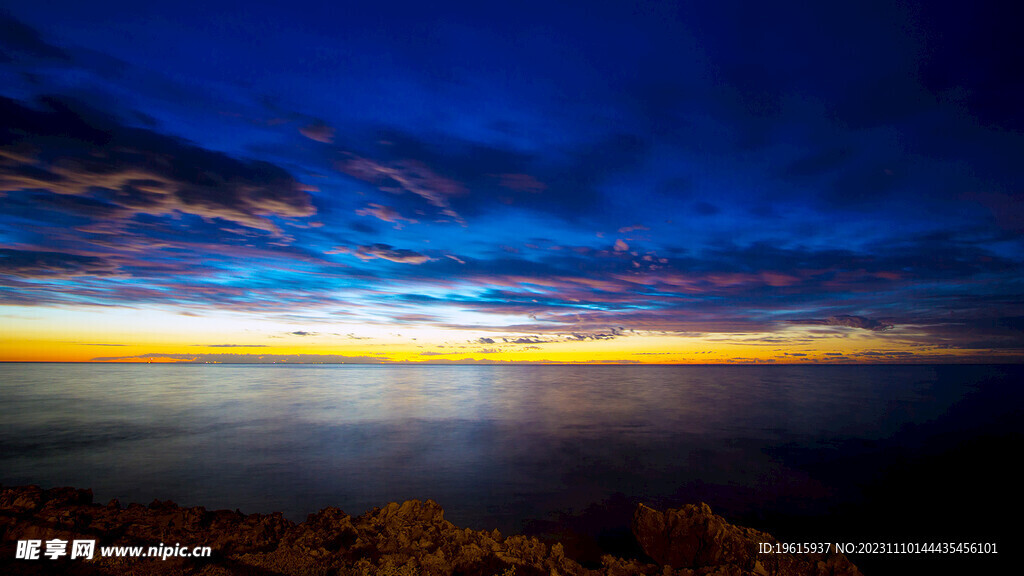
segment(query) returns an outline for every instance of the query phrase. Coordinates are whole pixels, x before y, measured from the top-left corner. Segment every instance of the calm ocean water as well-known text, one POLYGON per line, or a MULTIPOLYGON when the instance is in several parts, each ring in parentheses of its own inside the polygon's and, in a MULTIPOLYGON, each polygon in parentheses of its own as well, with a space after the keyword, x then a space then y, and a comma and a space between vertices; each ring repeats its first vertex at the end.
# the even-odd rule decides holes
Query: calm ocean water
MULTIPOLYGON (((637 500, 663 507, 702 500, 731 520, 807 541, 997 540, 1007 553, 1016 548, 1001 520, 1008 514, 1020 519, 1019 477, 1013 469, 1020 458, 1024 371, 1020 366, 774 366, 770 367, 162 365, 0 364, 0 483, 92 487, 99 502, 171 499, 180 504, 258 512, 282 511, 294 520, 328 505, 356 514, 389 501, 432 498, 444 506, 447 518, 462 526, 550 534, 590 531, 593 540, 614 547, 615 533, 637 500)), ((867 564, 890 566, 895 560, 873 558, 867 564)))

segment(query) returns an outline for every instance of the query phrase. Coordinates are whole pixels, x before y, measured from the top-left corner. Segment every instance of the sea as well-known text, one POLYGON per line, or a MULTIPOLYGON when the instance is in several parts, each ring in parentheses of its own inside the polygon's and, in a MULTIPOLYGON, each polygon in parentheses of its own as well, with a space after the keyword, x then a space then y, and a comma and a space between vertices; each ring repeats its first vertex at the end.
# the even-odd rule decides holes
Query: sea
POLYGON ((1017 554, 1022 496, 1018 463, 1024 455, 1024 367, 1015 365, 731 366, 283 365, 0 363, 0 481, 5 485, 73 486, 93 489, 97 503, 172 500, 180 505, 263 513, 279 511, 295 522, 328 505, 355 515, 392 501, 433 499, 444 507, 445 518, 460 526, 558 539, 583 563, 597 563, 601 553, 640 554, 629 536, 629 517, 638 502, 661 508, 703 501, 731 522, 770 532, 784 542, 875 543, 995 543, 998 554, 850 554, 865 574, 986 572, 1017 554))

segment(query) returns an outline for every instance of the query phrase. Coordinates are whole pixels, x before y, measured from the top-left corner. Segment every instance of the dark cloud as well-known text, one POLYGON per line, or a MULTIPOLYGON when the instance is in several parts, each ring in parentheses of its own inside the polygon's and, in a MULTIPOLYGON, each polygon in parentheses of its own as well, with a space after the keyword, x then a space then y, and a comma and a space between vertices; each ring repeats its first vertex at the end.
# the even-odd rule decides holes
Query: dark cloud
POLYGON ((568 339, 577 341, 594 340, 610 340, 622 335, 620 331, 612 330, 613 331, 602 333, 574 333, 568 336, 568 339))
MULTIPOLYGON (((917 345, 934 346, 940 348, 961 349, 1015 350, 1024 352, 1024 315, 978 317, 960 316, 923 320, 901 337, 917 345)), ((1013 304, 1008 304, 1005 309, 1014 309, 1013 304)), ((1022 311, 1019 306, 1016 311, 1022 311)))
POLYGON ((64 60, 69 60, 70 58, 66 51, 44 41, 36 30, 16 20, 3 12, 0 12, 0 55, 11 52, 39 58, 50 58, 64 60))
POLYGON ((361 221, 353 221, 348 224, 348 228, 353 231, 363 234, 369 235, 373 235, 379 233, 377 228, 366 223, 361 221))
POLYGON ((246 162, 147 130, 126 127, 99 112, 65 100, 45 97, 35 109, 5 98, 0 98, 0 115, 8 119, 0 136, 0 191, 41 189, 60 194, 87 198, 116 208, 109 216, 132 214, 167 215, 175 212, 225 220, 253 228, 274 232, 279 230, 272 217, 303 218, 315 213, 309 195, 287 171, 267 162, 246 162))
POLYGON ((41 192, 29 193, 16 197, 12 194, 8 203, 19 203, 28 211, 51 210, 84 217, 90 220, 118 219, 131 215, 131 210, 110 202, 85 196, 73 196, 42 191, 41 192))
POLYGON ((850 353, 849 357, 888 361, 897 360, 903 361, 913 359, 917 354, 905 351, 885 351, 872 350, 868 351, 850 353))
POLYGON ((299 129, 300 133, 307 138, 323 143, 329 143, 333 142, 335 130, 324 122, 319 121, 304 126, 299 129))
POLYGON ((550 340, 544 340, 539 338, 533 337, 520 337, 518 338, 503 338, 504 342, 514 344, 535 344, 546 343, 550 340))
MULTIPOLYGON (((425 213, 435 219, 463 223, 468 219, 509 205, 574 220, 582 215, 599 213, 608 201, 600 187, 609 180, 638 169, 649 151, 649 143, 637 135, 621 133, 611 134, 544 157, 452 138, 429 140, 396 131, 388 131, 378 136, 384 144, 372 150, 348 151, 345 158, 336 164, 338 169, 389 194, 389 211, 363 209, 365 214, 388 215, 384 220, 393 221, 391 215, 425 213)), ((385 202, 374 204, 383 207, 385 202)))
POLYGON ((881 331, 891 330, 894 326, 893 324, 865 317, 849 315, 838 315, 822 319, 790 320, 789 323, 804 325, 818 325, 848 327, 880 332, 881 331))
POLYGON ((485 337, 481 337, 476 340, 477 343, 484 344, 494 344, 495 342, 493 339, 485 337))
POLYGON ((95 256, 60 252, 25 250, 20 250, 0 248, 0 274, 29 278, 36 278, 109 275, 117 271, 116 265, 100 257, 95 256))

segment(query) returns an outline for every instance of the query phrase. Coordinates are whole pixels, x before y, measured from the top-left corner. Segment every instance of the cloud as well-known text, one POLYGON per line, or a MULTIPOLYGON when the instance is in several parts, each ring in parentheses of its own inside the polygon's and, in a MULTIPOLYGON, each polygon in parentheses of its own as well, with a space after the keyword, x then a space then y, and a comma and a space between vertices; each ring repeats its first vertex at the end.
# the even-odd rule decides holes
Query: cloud
POLYGON ((409 218, 403 217, 398 211, 391 207, 375 203, 371 203, 366 207, 355 211, 357 215, 366 216, 372 216, 386 222, 395 223, 400 223, 400 221, 406 221, 410 223, 417 223, 417 220, 409 218))
POLYGON ((484 344, 494 344, 495 340, 485 337, 481 337, 476 340, 477 343, 484 344))
MULTIPOLYGON (((1024 352, 1024 315, 1008 316, 996 315, 985 317, 976 317, 968 314, 946 315, 944 317, 919 321, 901 331, 900 339, 917 344, 952 349, 1016 350, 1024 352)), ((997 310, 1014 310, 1012 303, 996 303, 997 310)), ((972 313, 978 311, 972 308, 972 313)))
POLYGON ((615 243, 613 248, 615 252, 624 252, 629 250, 629 245, 621 239, 617 239, 615 243))
POLYGON ((370 150, 348 150, 344 159, 337 163, 336 169, 397 198, 379 203, 396 204, 401 213, 426 213, 437 217, 438 221, 454 221, 464 225, 468 219, 512 206, 533 212, 552 214, 568 220, 577 220, 583 215, 600 214, 608 205, 604 184, 639 168, 646 157, 649 143, 634 134, 603 134, 542 154, 468 141, 447 133, 443 138, 427 139, 409 132, 389 130, 375 136, 379 145, 370 150))
POLYGON ((286 170, 266 162, 241 160, 144 129, 126 127, 99 112, 73 102, 50 97, 39 99, 38 108, 31 108, 0 96, 0 115, 7 119, 6 133, 0 140, 0 192, 40 189, 64 195, 89 198, 111 206, 109 217, 124 218, 137 214, 161 216, 179 213, 220 219, 277 234, 281 231, 271 218, 305 218, 315 213, 309 194, 286 170))
POLYGON ((335 130, 325 123, 318 121, 302 127, 299 130, 302 135, 312 140, 324 143, 332 143, 334 138, 335 130))
POLYGON ((64 60, 69 60, 70 58, 66 51, 44 41, 36 30, 12 18, 6 14, 0 12, 0 54, 4 52, 15 52, 34 57, 64 60))
POLYGON ((544 340, 539 338, 533 337, 522 337, 518 338, 503 338, 504 342, 514 344, 537 344, 551 342, 548 340, 544 340))
MULTIPOLYGON (((573 250, 534 252, 531 259, 523 256, 482 259, 462 255, 463 265, 442 257, 409 271, 396 271, 392 279, 411 286, 400 298, 419 305, 488 314, 503 320, 491 328, 553 338, 560 334, 606 334, 608 325, 624 326, 630 329, 700 335, 774 332, 793 324, 781 321, 799 307, 814 326, 840 326, 880 333, 898 317, 901 326, 910 320, 909 312, 891 304, 924 280, 946 286, 942 291, 929 291, 926 295, 943 308, 999 306, 1016 315, 1015 286, 994 279, 1018 275, 1019 266, 984 249, 976 238, 908 238, 888 240, 882 248, 869 244, 858 250, 826 248, 784 247, 761 242, 742 246, 724 244, 693 254, 667 248, 674 256, 657 269, 632 268, 629 260, 614 257, 612 249, 584 254, 573 250), (422 297, 423 285, 445 290, 444 297, 422 297), (843 315, 876 320, 850 320, 843 315)), ((446 312, 438 315, 438 326, 471 329, 477 326, 454 323, 446 312)), ((831 338, 842 334, 837 330, 821 330, 831 338)), ((914 312, 917 321, 928 320, 928 315, 914 312)), ((918 300, 927 296, 918 290, 918 300)))
POLYGON ((95 256, 62 252, 27 250, 0 248, 0 274, 30 278, 45 278, 102 275, 108 275, 116 272, 118 267, 111 262, 103 258, 95 256))
POLYGON ((359 246, 352 254, 363 261, 377 258, 399 263, 410 264, 422 264, 432 259, 427 256, 408 249, 396 249, 387 244, 379 244, 359 246))
POLYGON ((462 223, 462 218, 451 208, 450 197, 466 193, 464 187, 457 182, 439 175, 422 162, 411 160, 403 160, 387 163, 367 158, 354 156, 338 165, 341 171, 353 177, 374 185, 384 191, 394 193, 410 193, 424 200, 443 216, 462 223))
POLYGON ((621 329, 613 329, 609 332, 601 333, 574 333, 568 336, 568 340, 578 341, 595 340, 610 340, 622 335, 621 329))
POLYGON ((515 191, 520 192, 539 193, 544 191, 548 188, 546 184, 537 180, 535 177, 529 174, 517 173, 508 173, 498 175, 500 186, 515 191))
POLYGON ((647 231, 651 229, 647 227, 642 225, 634 225, 630 226, 620 227, 617 232, 624 234, 634 231, 647 231))
POLYGON ((837 326, 855 328, 879 332, 889 330, 893 328, 893 324, 860 316, 846 315, 839 315, 821 319, 791 320, 787 321, 792 324, 809 325, 816 325, 837 326))

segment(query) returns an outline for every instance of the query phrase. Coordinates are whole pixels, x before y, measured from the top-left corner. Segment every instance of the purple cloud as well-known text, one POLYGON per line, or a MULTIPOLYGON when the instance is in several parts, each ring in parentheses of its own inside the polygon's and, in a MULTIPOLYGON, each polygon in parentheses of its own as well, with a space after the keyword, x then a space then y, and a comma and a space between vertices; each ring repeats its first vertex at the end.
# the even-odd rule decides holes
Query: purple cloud
POLYGON ((335 130, 325 123, 318 121, 302 127, 298 130, 302 135, 312 140, 323 143, 332 143, 334 138, 335 130))
POLYGON ((788 323, 804 325, 814 325, 837 326, 855 328, 879 332, 889 330, 893 328, 893 324, 860 316, 846 315, 838 315, 822 319, 790 320, 788 323))

